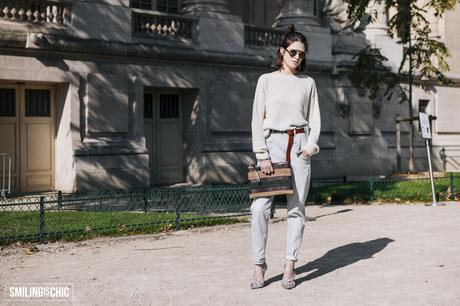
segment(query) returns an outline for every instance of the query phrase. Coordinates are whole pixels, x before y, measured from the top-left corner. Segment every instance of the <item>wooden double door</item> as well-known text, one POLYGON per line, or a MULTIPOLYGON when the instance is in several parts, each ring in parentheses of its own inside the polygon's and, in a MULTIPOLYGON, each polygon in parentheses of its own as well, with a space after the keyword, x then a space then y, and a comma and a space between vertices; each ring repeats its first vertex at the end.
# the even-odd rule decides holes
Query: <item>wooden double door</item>
POLYGON ((172 92, 146 92, 144 95, 144 131, 146 139, 146 145, 149 152, 150 184, 155 185, 173 184, 184 181, 183 169, 184 165, 183 158, 183 108, 180 94, 172 92))
POLYGON ((6 153, 12 158, 11 175, 11 182, 13 191, 20 192, 43 191, 54 189, 54 146, 55 124, 55 111, 54 90, 52 86, 23 85, 9 84, 0 84, 0 153, 6 153))

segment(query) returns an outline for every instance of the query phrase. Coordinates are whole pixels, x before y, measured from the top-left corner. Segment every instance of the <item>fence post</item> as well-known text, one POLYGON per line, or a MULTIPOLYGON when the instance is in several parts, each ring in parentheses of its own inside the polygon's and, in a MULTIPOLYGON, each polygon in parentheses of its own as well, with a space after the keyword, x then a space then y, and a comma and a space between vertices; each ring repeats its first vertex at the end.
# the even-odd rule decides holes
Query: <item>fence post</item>
POLYGON ((148 202, 147 193, 147 189, 144 189, 143 196, 143 202, 144 208, 144 212, 147 212, 148 210, 148 202))
POLYGON ((399 174, 402 170, 401 159, 401 132, 400 123, 401 117, 400 119, 399 115, 398 113, 395 117, 396 129, 396 140, 397 158, 397 170, 399 174))
POLYGON ((45 224, 45 214, 44 216, 45 210, 45 200, 44 196, 40 196, 40 215, 39 234, 39 242, 42 243, 44 242, 45 224))
POLYGON ((454 179, 453 173, 450 173, 450 199, 451 201, 455 201, 454 179))
POLYGON ((58 211, 61 211, 62 205, 62 192, 60 189, 58 192, 58 211))
POLYGON ((373 180, 371 177, 368 181, 369 184, 370 198, 369 197, 370 201, 373 201, 374 199, 374 187, 373 180))
POLYGON ((183 196, 182 192, 179 192, 179 195, 175 213, 176 213, 176 217, 175 222, 176 226, 176 230, 180 230, 180 207, 183 200, 183 196))

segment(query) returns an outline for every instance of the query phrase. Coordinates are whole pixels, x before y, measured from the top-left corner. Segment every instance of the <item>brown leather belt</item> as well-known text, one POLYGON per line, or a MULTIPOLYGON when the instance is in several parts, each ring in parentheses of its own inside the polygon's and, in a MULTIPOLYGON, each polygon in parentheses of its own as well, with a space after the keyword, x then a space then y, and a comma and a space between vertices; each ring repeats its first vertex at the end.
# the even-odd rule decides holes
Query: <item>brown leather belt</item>
POLYGON ((296 134, 305 133, 305 129, 303 128, 296 128, 298 129, 294 129, 285 131, 277 131, 273 130, 274 132, 283 133, 287 133, 289 137, 288 138, 288 144, 286 152, 286 160, 289 164, 291 160, 290 155, 293 144, 294 137, 296 134))
POLYGON ((305 132, 304 128, 296 128, 298 129, 289 130, 285 131, 289 134, 288 141, 288 145, 286 153, 286 160, 289 164, 291 160, 290 155, 293 144, 294 136, 295 134, 304 133, 306 133, 305 132))

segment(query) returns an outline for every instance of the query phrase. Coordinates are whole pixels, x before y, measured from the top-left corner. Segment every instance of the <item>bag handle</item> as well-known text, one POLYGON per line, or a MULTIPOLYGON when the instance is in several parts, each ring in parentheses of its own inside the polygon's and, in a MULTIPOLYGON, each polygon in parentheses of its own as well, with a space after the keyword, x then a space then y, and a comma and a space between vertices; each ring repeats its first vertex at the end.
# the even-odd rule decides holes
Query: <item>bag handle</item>
POLYGON ((254 171, 257 177, 257 182, 260 183, 261 183, 261 180, 258 172, 255 166, 253 165, 255 164, 251 164, 249 167, 250 169, 251 167, 254 171))

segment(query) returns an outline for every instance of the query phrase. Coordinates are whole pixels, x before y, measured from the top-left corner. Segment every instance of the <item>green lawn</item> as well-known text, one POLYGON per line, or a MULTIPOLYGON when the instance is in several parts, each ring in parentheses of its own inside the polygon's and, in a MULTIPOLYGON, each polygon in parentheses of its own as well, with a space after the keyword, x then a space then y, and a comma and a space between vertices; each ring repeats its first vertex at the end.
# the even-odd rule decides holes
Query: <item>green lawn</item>
MULTIPOLYGON (((170 230, 176 228, 176 214, 164 212, 151 212, 147 213, 139 212, 107 212, 75 211, 47 212, 45 214, 45 226, 46 240, 78 240, 105 235, 124 235, 144 233, 155 233, 170 230)), ((20 241, 37 241, 39 233, 39 212, 0 212, 0 238, 10 238, 0 240, 2 244, 20 241)), ((180 225, 181 229, 198 226, 206 226, 218 224, 228 224, 240 222, 245 222, 247 218, 235 217, 227 217, 199 214, 184 213, 179 216, 181 220, 180 225)))
MULTIPOLYGON (((366 182, 351 182, 338 185, 313 188, 310 193, 309 200, 318 203, 365 203, 370 201, 385 202, 429 202, 432 200, 430 180, 424 179, 419 180, 381 181, 376 181, 372 183, 366 182)), ((437 178, 435 181, 436 192, 440 201, 444 201, 448 200, 450 178, 437 178)), ((457 191, 460 184, 460 176, 454 176, 454 184, 457 191)))
MULTIPOLYGON (((126 235, 144 233, 154 233, 176 229, 176 216, 174 212, 157 212, 130 211, 125 208, 132 204, 123 206, 118 197, 116 203, 121 205, 113 206, 113 202, 107 201, 106 206, 100 205, 91 209, 100 209, 104 208, 108 210, 98 212, 89 210, 81 211, 45 211, 45 240, 78 240, 105 235, 126 235), (114 211, 114 206, 121 211, 114 211)), ((412 180, 389 180, 353 182, 330 186, 312 188, 309 195, 309 200, 318 203, 336 203, 340 204, 376 202, 431 202, 431 188, 429 179, 412 180)), ((249 204, 245 202, 246 191, 237 194, 237 198, 224 198, 225 203, 219 202, 220 197, 204 200, 204 196, 211 197, 204 191, 200 193, 191 193, 189 201, 182 208, 191 211, 200 211, 196 213, 180 213, 180 228, 184 229, 194 226, 203 226, 219 224, 227 224, 246 221, 247 217, 214 215, 206 213, 207 208, 200 203, 217 203, 219 207, 228 209, 230 202, 232 211, 241 211, 242 207, 248 207, 249 204)), ((39 211, 2 211, 0 215, 0 244, 6 244, 18 241, 37 241, 39 237, 39 211)), ((440 201, 448 201, 450 178, 436 178, 436 190, 440 201)), ((454 179, 457 201, 460 182, 460 176, 456 175, 454 179)))

